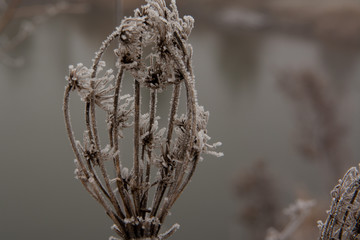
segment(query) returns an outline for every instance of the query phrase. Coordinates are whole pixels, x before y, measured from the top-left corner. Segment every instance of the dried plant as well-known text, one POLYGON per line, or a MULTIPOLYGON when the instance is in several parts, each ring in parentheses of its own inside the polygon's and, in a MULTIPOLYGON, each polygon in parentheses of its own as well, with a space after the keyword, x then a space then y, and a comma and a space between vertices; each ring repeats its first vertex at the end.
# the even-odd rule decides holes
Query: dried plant
POLYGON ((347 126, 341 120, 341 113, 340 115, 341 105, 339 99, 333 92, 333 88, 327 79, 323 78, 311 71, 308 70, 297 73, 288 73, 283 75, 280 82, 284 91, 291 99, 294 105, 296 111, 299 127, 299 145, 298 149, 305 158, 320 161, 327 163, 332 171, 331 176, 339 176, 344 170, 344 159, 348 159, 347 152, 344 142, 347 130, 347 126))
POLYGON ((294 234, 294 233, 299 227, 310 213, 311 208, 315 205, 315 201, 313 200, 304 200, 298 199, 295 203, 290 205, 289 207, 284 210, 284 214, 289 215, 290 219, 285 227, 282 231, 279 231, 273 228, 269 228, 266 238, 266 240, 283 240, 290 239, 294 234))
POLYGON ((277 225, 278 220, 277 218, 277 214, 280 210, 278 197, 279 193, 278 188, 277 188, 273 177, 270 173, 266 162, 262 160, 258 160, 249 168, 242 171, 237 178, 235 188, 237 196, 242 201, 239 201, 240 210, 239 213, 239 219, 244 226, 248 234, 247 239, 252 240, 263 240, 267 229, 271 226, 277 225))
POLYGON ((13 18, 15 14, 16 10, 18 6, 21 2, 21 0, 11 0, 8 2, 7 2, 4 0, 0 0, 0 33, 1 33, 13 18))
POLYGON ((66 12, 77 13, 84 13, 87 9, 87 4, 76 4, 65 1, 60 1, 53 4, 46 4, 26 6, 20 6, 21 0, 11 0, 7 2, 3 0, 0 0, 0 62, 7 66, 18 67, 23 65, 24 61, 21 56, 15 58, 10 55, 11 51, 13 50, 26 40, 35 30, 38 26, 48 21, 50 18, 66 12), (14 19, 14 18, 25 17, 27 19, 21 21, 20 25, 15 34, 10 36, 6 33, 6 29, 14 19))
POLYGON ((107 38, 96 53, 91 67, 87 68, 81 64, 69 67, 68 84, 65 91, 63 107, 67 131, 75 155, 76 175, 90 195, 102 205, 114 224, 113 228, 121 239, 166 239, 176 231, 180 225, 176 224, 163 234, 159 232, 169 211, 186 187, 193 175, 202 153, 208 153, 217 156, 222 156, 213 149, 221 143, 208 144, 207 125, 209 114, 197 102, 192 64, 192 47, 187 41, 194 24, 193 18, 187 15, 180 19, 174 0, 167 9, 165 0, 148 0, 147 4, 135 10, 134 17, 125 18, 117 28, 107 38), (86 129, 84 133, 83 143, 76 141, 70 121, 69 106, 70 91, 77 91, 85 106, 86 129), (159 128, 157 112, 157 97, 159 93, 172 87, 172 95, 170 101, 170 112, 166 128, 159 128), (122 151, 119 147, 119 143, 124 140, 123 129, 133 128, 133 165, 131 170, 123 166, 122 151), (101 74, 105 64, 101 59, 105 51, 113 41, 118 39, 119 43, 114 52, 117 58, 117 73, 115 77, 111 69, 101 74), (107 117, 108 144, 104 146, 100 141, 96 119, 96 108, 105 112, 107 117), (134 79, 134 91, 131 95, 120 92, 126 70, 134 79), (178 108, 180 100, 180 90, 183 86, 186 93, 186 113, 180 115, 178 108), (115 171, 115 176, 109 176, 105 161, 113 161, 111 166, 115 171), (149 112, 142 113, 141 102, 150 102, 149 112), (146 89, 150 92, 149 100, 142 96, 141 88, 146 89), (151 48, 152 52, 144 57, 144 48, 151 48), (151 188, 154 193, 151 205, 150 192, 151 188))
POLYGON ((328 216, 324 224, 320 221, 318 222, 321 233, 319 240, 360 240, 360 198, 359 194, 360 186, 360 176, 358 171, 355 167, 351 167, 347 172, 331 192, 332 201, 330 209, 328 212, 328 216))

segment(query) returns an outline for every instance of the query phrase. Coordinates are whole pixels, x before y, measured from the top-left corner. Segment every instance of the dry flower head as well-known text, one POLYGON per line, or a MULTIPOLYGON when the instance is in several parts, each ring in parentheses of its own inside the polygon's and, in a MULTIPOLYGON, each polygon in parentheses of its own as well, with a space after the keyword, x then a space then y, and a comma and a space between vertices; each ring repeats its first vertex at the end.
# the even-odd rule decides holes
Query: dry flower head
POLYGON ((67 131, 75 155, 76 175, 86 189, 104 208, 107 214, 114 223, 113 229, 121 239, 166 239, 178 229, 179 225, 175 225, 163 234, 159 232, 170 209, 188 184, 203 153, 211 154, 219 157, 223 155, 213 150, 221 143, 209 144, 210 138, 207 134, 207 125, 209 114, 203 107, 198 105, 195 88, 195 80, 192 67, 192 47, 187 41, 194 24, 193 18, 189 16, 180 17, 174 0, 168 9, 164 0, 147 0, 147 4, 135 10, 134 16, 123 19, 120 25, 107 38, 96 53, 90 68, 80 64, 69 67, 68 84, 65 91, 64 102, 64 112, 67 131), (69 110, 69 100, 71 91, 76 91, 85 105, 86 130, 82 142, 76 140, 71 126, 69 110), (122 165, 119 144, 123 137, 123 131, 127 128, 133 128, 133 165, 130 170, 122 165), (172 89, 167 126, 159 129, 157 111, 157 97, 163 90, 172 89), (110 69, 105 71, 105 61, 100 61, 105 51, 115 39, 119 41, 118 47, 114 51, 117 58, 116 74, 110 69), (96 118, 96 109, 105 112, 107 117, 108 143, 104 145, 100 140, 96 118), (130 94, 120 92, 126 70, 134 79, 134 91, 130 94), (186 113, 180 114, 178 110, 181 88, 186 91, 186 113), (112 160, 116 176, 111 176, 104 163, 112 160), (141 107, 142 102, 149 102, 149 112, 143 113, 141 107), (146 89, 150 92, 149 100, 142 96, 141 88, 146 89), (144 49, 152 45, 152 52, 144 57, 144 49), (154 189, 154 196, 150 197, 150 189, 154 189))

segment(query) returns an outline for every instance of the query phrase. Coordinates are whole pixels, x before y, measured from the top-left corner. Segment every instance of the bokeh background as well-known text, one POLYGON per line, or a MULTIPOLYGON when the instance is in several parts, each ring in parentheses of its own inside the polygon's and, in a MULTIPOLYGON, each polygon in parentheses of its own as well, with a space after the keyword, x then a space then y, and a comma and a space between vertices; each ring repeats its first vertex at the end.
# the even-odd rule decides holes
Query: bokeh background
MULTIPOLYGON (((172 209, 172 215, 166 219, 169 226, 177 222, 182 226, 172 239, 232 239, 264 240, 266 229, 272 226, 281 231, 289 220, 282 210, 297 199, 314 199, 317 203, 311 213, 290 239, 315 239, 318 233, 316 221, 325 218, 325 211, 330 203, 329 192, 349 167, 357 165, 360 153, 360 1, 353 0, 177 0, 180 14, 194 16, 196 23, 190 39, 194 49, 194 64, 199 103, 211 112, 208 131, 214 141, 221 141, 224 145, 219 149, 226 155, 220 159, 208 155, 199 166, 191 183, 172 209)), ((59 240, 94 240, 105 239, 114 234, 110 228, 112 224, 101 208, 88 194, 74 177, 73 154, 65 132, 62 111, 62 99, 69 65, 81 62, 88 66, 101 43, 112 31, 123 16, 131 16, 134 9, 145 2, 136 0, 90 1, 1 0, 0 5, 0 219, 0 239, 59 240)), ((83 111, 80 103, 74 103, 75 114, 83 111)), ((80 124, 81 120, 73 116, 74 125, 80 124)), ((106 61, 115 61, 110 53, 106 61)))

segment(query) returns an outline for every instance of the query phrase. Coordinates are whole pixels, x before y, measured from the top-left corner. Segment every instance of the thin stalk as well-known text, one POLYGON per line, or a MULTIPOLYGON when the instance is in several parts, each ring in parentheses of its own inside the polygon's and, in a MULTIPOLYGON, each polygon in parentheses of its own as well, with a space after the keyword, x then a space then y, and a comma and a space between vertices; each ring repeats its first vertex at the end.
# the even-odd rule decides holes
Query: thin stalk
POLYGON ((174 85, 172 100, 172 106, 171 106, 169 122, 167 135, 166 146, 166 153, 164 157, 167 158, 168 152, 169 154, 169 149, 171 146, 171 142, 174 125, 175 116, 178 108, 180 95, 180 91, 181 87, 180 83, 178 83, 174 85))
POLYGON ((124 236, 126 232, 125 226, 125 223, 120 219, 116 217, 116 214, 112 211, 110 206, 108 206, 108 205, 101 195, 97 189, 97 185, 93 182, 90 182, 91 185, 94 191, 98 201, 104 208, 106 213, 113 221, 119 229, 120 229, 124 232, 124 236))
POLYGON ((155 197, 154 198, 152 210, 150 214, 152 217, 156 215, 163 197, 166 189, 168 185, 168 183, 163 180, 160 180, 160 181, 157 188, 155 197))
POLYGON ((180 174, 177 178, 177 186, 180 186, 180 182, 181 183, 186 172, 186 169, 190 160, 190 158, 186 155, 191 154, 191 149, 193 149, 194 141, 197 134, 196 123, 196 115, 195 96, 193 84, 193 80, 189 75, 185 68, 184 63, 174 54, 174 58, 179 68, 181 73, 184 77, 184 82, 186 90, 187 102, 187 121, 190 122, 190 127, 186 130, 189 134, 189 143, 187 147, 187 150, 185 154, 185 160, 182 166, 182 171, 181 169, 180 174))
MULTIPOLYGON (((151 90, 150 103, 150 109, 149 130, 149 136, 150 142, 153 138, 153 134, 152 130, 155 119, 156 109, 157 94, 157 90, 151 90)), ((151 141, 147 151, 148 159, 146 163, 146 165, 145 182, 146 182, 148 187, 150 188, 150 182, 151 164, 153 145, 151 141)), ((148 197, 148 193, 149 189, 146 189, 144 193, 143 193, 141 209, 146 209, 147 207, 148 197)), ((145 161, 144 156, 144 152, 145 146, 143 146, 142 159, 144 163, 145 161)), ((143 213, 143 217, 145 217, 145 210, 143 213)))
MULTIPOLYGON (((96 183, 105 196, 111 201, 111 197, 109 193, 109 192, 113 192, 108 187, 106 191, 99 179, 95 170, 92 165, 91 160, 95 160, 93 159, 89 159, 87 162, 87 164, 88 168, 94 179, 96 183)), ((87 131, 90 142, 90 144, 93 144, 94 140, 94 138, 92 132, 90 120, 90 103, 88 100, 85 105, 85 118, 87 131)))
POLYGON ((328 239, 332 230, 334 226, 334 214, 336 210, 337 206, 339 202, 337 198, 333 203, 330 210, 329 216, 324 224, 323 228, 325 227, 325 229, 323 229, 320 238, 321 239, 328 239))
MULTIPOLYGON (((172 99, 172 104, 170 112, 169 124, 168 127, 167 138, 166 153, 164 157, 166 159, 168 154, 171 143, 172 136, 174 125, 175 116, 177 111, 179 101, 180 89, 180 84, 176 84, 175 86, 174 84, 172 99)), ((168 184, 163 181, 161 182, 160 182, 157 188, 152 206, 151 216, 155 216, 156 215, 163 197, 168 184)))
MULTIPOLYGON (((113 131, 113 140, 110 141, 111 144, 112 142, 116 153, 118 150, 118 130, 117 117, 118 103, 120 88, 124 70, 123 66, 121 66, 118 73, 115 92, 114 97, 114 113, 112 125, 113 131)), ((117 153, 114 160, 117 178, 116 182, 118 189, 120 195, 122 199, 127 217, 134 215, 131 205, 130 200, 128 195, 123 187, 124 185, 123 181, 121 177, 121 170, 120 165, 119 156, 117 153)), ((106 40, 102 42, 100 49, 96 52, 92 68, 93 70, 91 77, 94 78, 97 72, 97 68, 101 58, 105 51, 113 40, 119 36, 119 28, 116 28, 116 30, 110 34, 106 40)))
POLYGON ((163 223, 165 219, 166 215, 167 216, 170 209, 183 192, 190 181, 192 177, 195 172, 197 165, 198 162, 200 158, 200 155, 196 155, 195 159, 193 160, 194 162, 189 174, 188 174, 186 178, 180 187, 178 188, 177 192, 173 193, 174 194, 172 198, 165 204, 160 215, 159 214, 159 219, 160 223, 163 223))
POLYGON ((82 172, 85 176, 86 180, 80 177, 79 178, 81 182, 85 188, 95 200, 97 200, 105 209, 107 213, 112 220, 117 224, 120 229, 124 230, 123 227, 124 225, 119 222, 114 216, 115 215, 110 213, 112 212, 109 208, 109 207, 102 198, 100 193, 95 184, 94 182, 92 185, 92 189, 88 187, 89 179, 90 177, 84 164, 81 160, 81 155, 76 145, 76 143, 71 124, 69 110, 69 105, 70 91, 72 90, 72 86, 68 85, 66 88, 64 96, 63 108, 65 120, 65 123, 69 139, 77 160, 77 162, 80 167, 82 172))
POLYGON ((99 49, 95 54, 95 58, 94 58, 92 67, 93 71, 91 77, 92 78, 94 78, 96 76, 97 72, 97 68, 101 58, 107 48, 109 47, 110 43, 120 35, 120 30, 121 29, 117 28, 107 37, 107 39, 103 41, 99 49))
POLYGON ((135 216, 133 208, 131 202, 130 197, 129 197, 127 192, 124 188, 124 184, 123 180, 121 176, 121 166, 118 152, 119 150, 118 127, 118 121, 117 117, 118 113, 118 107, 121 84, 124 72, 124 67, 120 65, 120 68, 118 72, 117 77, 114 96, 113 116, 111 124, 114 151, 116 154, 114 158, 114 164, 116 172, 117 178, 116 182, 119 192, 121 198, 123 202, 126 214, 126 215, 129 219, 131 216, 135 216))
POLYGON ((135 183, 135 189, 133 189, 134 202, 136 213, 139 217, 140 213, 140 202, 139 191, 141 184, 140 169, 139 160, 139 156, 140 128, 140 84, 136 79, 135 81, 135 89, 134 87, 135 102, 134 133, 134 152, 133 161, 134 165, 133 167, 134 171, 135 183))
MULTIPOLYGON (((96 118, 95 107, 95 101, 94 99, 95 97, 93 92, 90 97, 90 101, 88 101, 90 105, 90 122, 91 130, 93 134, 94 142, 95 145, 96 151, 101 151, 100 141, 99 138, 97 128, 96 118)), ((91 82, 91 86, 94 90, 94 81, 91 82)))
POLYGON ((343 239, 342 238, 344 225, 345 225, 349 212, 350 207, 354 202, 357 196, 359 191, 359 187, 357 187, 354 193, 350 202, 350 205, 347 206, 347 209, 345 213, 344 214, 343 221, 340 228, 339 233, 339 240, 343 239))
MULTIPOLYGON (((118 111, 119 97, 121 86, 123 76, 124 72, 124 68, 125 67, 121 66, 118 72, 117 77, 115 88, 114 99, 113 104, 113 115, 111 119, 110 130, 111 133, 110 138, 111 147, 113 147, 115 152, 119 151, 118 132, 118 111)), ((121 168, 120 163, 119 156, 117 153, 114 159, 114 163, 116 171, 117 178, 121 178, 121 168)))
MULTIPOLYGON (((174 125, 174 120, 178 106, 180 91, 181 87, 180 83, 179 83, 174 86, 173 95, 173 100, 172 98, 173 103, 171 108, 169 126, 167 137, 167 141, 165 154, 164 159, 165 159, 169 158, 167 157, 169 153, 169 149, 171 146, 171 142, 174 125)), ((176 183, 177 182, 174 182, 170 184, 167 196, 169 200, 169 198, 174 191, 175 193, 176 183)), ((174 179, 176 179, 181 169, 179 163, 174 163, 176 164, 175 171, 175 175, 174 179)), ((165 208, 166 203, 164 203, 163 212, 165 208)), ((165 192, 164 190, 163 195, 165 192)), ((180 154, 183 155, 185 154, 180 154)))
MULTIPOLYGON (((171 206, 179 196, 183 190, 181 186, 186 186, 191 179, 187 177, 183 183, 183 179, 187 171, 189 165, 191 150, 193 147, 196 131, 196 115, 195 98, 195 94, 193 88, 193 79, 189 75, 182 60, 173 53, 174 59, 180 70, 180 72, 184 77, 184 82, 186 90, 187 104, 187 119, 188 123, 186 124, 187 138, 188 145, 186 149, 184 149, 184 159, 181 166, 177 168, 175 179, 176 179, 176 182, 172 184, 171 189, 169 189, 168 195, 171 199, 163 208, 159 216, 163 219, 166 213, 171 206)), ((194 167, 191 171, 195 170, 194 167)), ((192 174, 188 176, 192 177, 192 174)))
MULTIPOLYGON (((97 130, 95 107, 94 95, 92 95, 90 101, 91 124, 91 127, 95 142, 95 146, 97 154, 99 167, 105 182, 105 185, 108 191, 110 198, 110 200, 115 209, 117 214, 122 218, 124 218, 125 217, 115 196, 110 185, 110 181, 106 169, 104 165, 104 159, 100 159, 100 155, 101 149, 100 142, 97 130)), ((92 82, 92 86, 93 84, 95 82, 92 82)))
POLYGON ((70 91, 72 90, 72 86, 70 84, 66 87, 64 95, 63 108, 64 115, 66 128, 69 140, 76 157, 77 162, 79 165, 82 171, 87 179, 89 178, 89 175, 84 164, 81 160, 81 154, 79 153, 79 149, 77 148, 75 139, 70 119, 69 106, 70 91))

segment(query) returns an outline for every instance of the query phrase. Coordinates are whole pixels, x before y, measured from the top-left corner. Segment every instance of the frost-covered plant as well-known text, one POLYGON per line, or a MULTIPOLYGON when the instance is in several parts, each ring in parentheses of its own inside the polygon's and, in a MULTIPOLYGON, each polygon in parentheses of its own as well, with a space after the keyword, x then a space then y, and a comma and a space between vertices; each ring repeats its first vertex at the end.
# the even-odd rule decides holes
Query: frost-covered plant
POLYGON ((360 187, 360 176, 358 171, 355 167, 351 167, 347 172, 331 192, 332 202, 326 221, 323 223, 318 221, 321 232, 319 240, 360 240, 360 197, 359 193, 360 187))
POLYGON ((113 228, 121 239, 165 239, 174 233, 180 225, 176 224, 165 233, 158 234, 170 209, 186 187, 193 175, 202 153, 208 153, 217 156, 222 156, 213 149, 221 143, 208 144, 207 125, 209 114, 197 102, 192 64, 192 47, 187 41, 194 24, 193 18, 187 15, 180 19, 174 0, 168 9, 164 0, 148 0, 147 4, 135 10, 134 17, 125 18, 103 43, 93 59, 93 65, 89 68, 81 64, 69 67, 68 84, 65 91, 63 108, 68 136, 75 155, 76 175, 88 192, 102 205, 114 224, 113 228), (69 106, 70 93, 76 89, 81 99, 85 103, 85 117, 86 127, 82 144, 76 140, 70 123, 69 106), (166 128, 159 129, 159 116, 157 116, 157 97, 160 92, 172 87, 172 95, 170 101, 170 111, 166 128), (120 141, 124 140, 123 129, 133 128, 133 165, 131 170, 123 166, 122 151, 119 146, 120 141), (120 42, 114 52, 117 58, 117 72, 116 77, 111 69, 101 73, 106 64, 101 59, 106 49, 116 38, 120 42), (107 114, 108 145, 101 143, 96 120, 96 107, 107 114), (130 94, 121 93, 121 88, 126 70, 134 79, 134 92, 130 94), (178 109, 181 87, 186 91, 186 113, 180 114, 178 109), (111 161, 116 176, 110 176, 105 161, 111 161), (149 103, 150 107, 148 113, 142 113, 141 102, 149 103), (141 95, 141 88, 150 90, 150 100, 141 95), (152 47, 151 53, 145 56, 144 49, 152 47))

